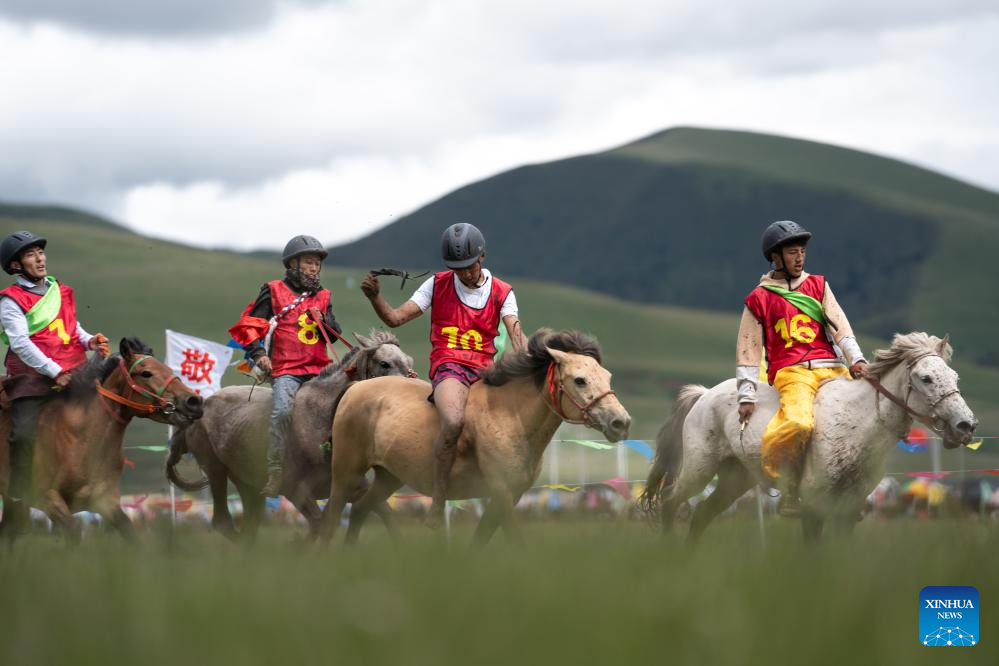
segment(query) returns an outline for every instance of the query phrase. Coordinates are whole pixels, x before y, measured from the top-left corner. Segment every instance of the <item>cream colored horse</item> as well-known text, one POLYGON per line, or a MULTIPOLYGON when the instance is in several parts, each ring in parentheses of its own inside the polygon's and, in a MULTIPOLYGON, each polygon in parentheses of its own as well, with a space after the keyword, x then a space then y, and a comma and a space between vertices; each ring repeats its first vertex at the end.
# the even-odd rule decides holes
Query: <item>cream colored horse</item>
MULTIPOLYGON (((570 330, 556 333, 543 329, 531 336, 526 352, 507 351, 470 390, 465 415, 465 422, 448 488, 448 499, 487 497, 491 499, 475 531, 474 543, 484 544, 501 524, 510 538, 520 541, 512 510, 522 494, 538 479, 544 451, 563 420, 582 423, 601 431, 611 443, 626 438, 631 419, 610 388, 611 374, 601 366, 600 348, 594 339, 570 330)), ((367 514, 405 484, 424 494, 431 494, 433 474, 433 444, 439 429, 438 413, 427 399, 432 387, 424 381, 397 377, 381 377, 353 385, 343 396, 333 424, 332 493, 324 513, 321 534, 327 541, 333 536, 345 504, 368 484, 364 475, 373 468, 375 478, 365 494, 352 505, 347 540, 354 541, 367 514)))
MULTIPOLYGON (((864 505, 865 498, 884 476, 887 456, 898 440, 908 432, 914 418, 902 405, 933 420, 948 449, 970 442, 978 421, 959 392, 957 373, 949 367, 952 351, 948 341, 919 332, 896 335, 889 350, 878 350, 867 372, 900 400, 898 405, 879 393, 869 381, 834 380, 820 387, 815 400, 815 429, 806 452, 800 490, 802 505, 802 523, 806 539, 818 538, 827 519, 832 519, 843 532, 851 529, 864 505)), ((695 508, 690 524, 690 538, 696 538, 715 517, 753 486, 769 487, 770 481, 761 470, 760 447, 762 433, 778 408, 778 394, 770 387, 762 385, 756 410, 743 432, 738 423, 736 382, 732 378, 712 388, 691 385, 681 388, 673 413, 658 435, 658 450, 643 499, 649 509, 659 506, 664 530, 668 530, 679 506, 704 489, 716 473, 719 480, 715 491, 695 508)))

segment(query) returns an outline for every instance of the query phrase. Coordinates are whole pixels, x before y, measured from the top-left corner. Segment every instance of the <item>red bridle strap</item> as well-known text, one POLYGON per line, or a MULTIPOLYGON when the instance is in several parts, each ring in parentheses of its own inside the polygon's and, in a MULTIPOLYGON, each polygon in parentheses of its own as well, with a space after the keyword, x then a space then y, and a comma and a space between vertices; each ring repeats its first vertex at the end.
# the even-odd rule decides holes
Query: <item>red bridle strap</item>
POLYGON ((594 427, 595 423, 590 416, 590 411, 596 403, 609 395, 616 395, 613 390, 609 389, 600 394, 584 405, 576 401, 565 389, 557 363, 552 361, 549 366, 547 373, 547 383, 550 406, 555 414, 567 423, 584 425, 588 427, 594 427), (562 397, 567 398, 581 413, 582 419, 572 419, 567 415, 562 407, 562 397))
MULTIPOLYGON (((135 393, 149 398, 159 404, 137 402, 116 393, 104 387, 99 381, 95 379, 95 386, 98 394, 107 399, 127 407, 141 414, 152 414, 157 412, 172 413, 173 404, 161 397, 173 381, 179 380, 178 376, 172 375, 167 381, 155 394, 144 389, 135 382, 125 364, 123 359, 119 359, 119 369, 130 390, 135 393)), ((121 424, 127 424, 128 420, 123 418, 102 400, 102 404, 111 416, 121 424)), ((140 358, 132 367, 136 365, 145 358, 140 358)))

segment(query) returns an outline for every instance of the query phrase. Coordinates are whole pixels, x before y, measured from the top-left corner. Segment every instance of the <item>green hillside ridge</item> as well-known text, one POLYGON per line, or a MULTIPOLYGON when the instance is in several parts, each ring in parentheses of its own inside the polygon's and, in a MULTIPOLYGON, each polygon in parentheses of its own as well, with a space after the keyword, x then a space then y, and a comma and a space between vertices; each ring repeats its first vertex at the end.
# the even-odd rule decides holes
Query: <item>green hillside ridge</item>
MULTIPOLYGON (((102 331, 116 342, 125 335, 139 335, 163 358, 165 328, 224 342, 227 330, 264 281, 281 275, 279 263, 224 252, 200 250, 142 237, 110 225, 85 225, 55 221, 0 219, 0 234, 27 227, 50 238, 48 252, 52 274, 76 288, 80 320, 90 332, 102 331)), ((653 439, 679 386, 690 381, 712 385, 732 375, 737 315, 666 306, 643 305, 571 287, 512 277, 526 331, 543 326, 580 329, 595 334, 603 346, 606 366, 614 373, 614 388, 634 418, 632 438, 653 439)), ((326 267, 323 281, 333 292, 335 312, 347 331, 365 332, 379 323, 357 285, 364 272, 359 269, 326 267)), ((999 371, 970 364, 962 339, 955 336, 956 362, 966 395, 982 422, 981 433, 999 435, 999 408, 990 389, 999 379, 999 371)), ((160 454, 131 450, 127 454, 139 464, 125 473, 125 490, 148 492, 166 488, 160 454)), ((427 322, 420 320, 396 330, 406 351, 414 357, 417 369, 425 378, 428 366, 427 322)), ((165 428, 137 419, 127 432, 128 445, 163 443, 165 428)), ((999 467, 999 446, 990 444, 977 454, 968 453, 970 467, 999 467)), ((891 460, 895 469, 928 469, 927 456, 898 454, 891 460)), ((395 305, 408 298, 415 284, 400 292, 397 280, 383 279, 383 293, 395 305)), ((600 434, 577 427, 567 429, 568 436, 601 439, 600 434)), ((230 369, 225 383, 243 383, 245 379, 230 369)), ((861 341, 869 352, 880 343, 867 337, 861 341)), ((943 464, 957 466, 956 454, 947 453, 943 464)), ((644 462, 633 463, 632 473, 645 474, 644 462)))
POLYGON ((332 249, 331 260, 344 265, 394 264, 427 267, 437 265, 437 238, 446 224, 467 220, 482 228, 488 240, 490 265, 499 273, 582 287, 633 301, 675 305, 734 313, 767 265, 759 251, 759 236, 766 224, 777 219, 797 219, 815 234, 807 269, 825 275, 859 331, 885 338, 900 330, 948 331, 965 341, 966 353, 979 362, 999 366, 999 337, 990 334, 999 326, 999 308, 983 307, 994 285, 999 285, 999 214, 999 195, 899 161, 808 141, 738 132, 681 128, 667 131, 611 151, 518 168, 462 187, 363 239, 332 249))

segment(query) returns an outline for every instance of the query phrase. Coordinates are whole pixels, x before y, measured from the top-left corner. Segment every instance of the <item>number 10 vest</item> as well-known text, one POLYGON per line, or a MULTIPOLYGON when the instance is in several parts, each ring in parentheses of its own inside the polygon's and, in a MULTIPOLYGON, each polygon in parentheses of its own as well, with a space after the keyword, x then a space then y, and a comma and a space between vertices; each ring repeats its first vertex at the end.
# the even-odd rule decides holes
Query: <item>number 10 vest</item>
POLYGON ((494 341, 499 333, 500 314, 502 306, 512 289, 510 285, 492 276, 490 296, 483 309, 476 309, 463 304, 459 298, 454 285, 455 275, 450 270, 435 274, 431 315, 431 329, 430 340, 432 347, 430 377, 434 376, 437 369, 442 363, 456 363, 477 370, 490 366, 496 351, 494 341))

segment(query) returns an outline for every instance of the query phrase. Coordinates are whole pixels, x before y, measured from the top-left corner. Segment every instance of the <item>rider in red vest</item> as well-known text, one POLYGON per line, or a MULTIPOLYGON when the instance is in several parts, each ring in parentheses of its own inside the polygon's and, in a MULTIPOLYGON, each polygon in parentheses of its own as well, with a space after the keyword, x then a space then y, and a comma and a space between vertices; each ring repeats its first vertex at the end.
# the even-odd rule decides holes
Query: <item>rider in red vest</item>
POLYGON ((261 288, 256 300, 247 307, 238 323, 228 330, 235 340, 246 348, 250 359, 261 372, 271 377, 273 402, 267 459, 268 477, 261 494, 277 497, 281 490, 286 433, 295 395, 303 383, 319 374, 329 361, 323 336, 307 312, 314 307, 322 316, 324 321, 339 333, 341 329, 333 314, 331 293, 320 285, 321 266, 328 253, 320 241, 310 236, 301 235, 293 238, 286 244, 282 257, 286 272, 284 279, 267 282, 261 288))
POLYGON ((485 256, 485 239, 479 230, 471 224, 459 223, 446 228, 442 238, 442 257, 448 269, 425 281, 407 301, 396 310, 381 296, 378 278, 370 274, 362 281, 361 288, 372 304, 379 318, 391 328, 401 326, 431 309, 431 364, 430 377, 433 388, 430 398, 440 414, 441 430, 435 444, 433 501, 427 520, 428 527, 437 528, 442 524, 449 475, 457 454, 457 443, 463 428, 465 407, 470 386, 479 379, 480 372, 491 364, 496 351, 495 342, 502 320, 515 351, 526 348, 526 340, 521 329, 515 296, 510 286, 482 267, 485 256))
POLYGON ((98 350, 106 357, 109 351, 107 339, 101 334, 90 336, 77 321, 73 290, 48 275, 45 248, 48 240, 24 230, 6 236, 0 245, 0 263, 7 274, 17 276, 15 283, 0 292, 0 338, 9 346, 4 362, 7 374, 3 388, 10 401, 11 430, 8 437, 10 478, 7 494, 10 506, 4 507, 17 530, 27 518, 27 506, 21 501, 30 491, 34 445, 39 415, 48 397, 66 387, 70 382, 72 370, 87 361, 86 350, 98 350))
POLYGON ((737 348, 738 409, 740 422, 746 423, 755 411, 756 383, 761 377, 760 365, 765 353, 767 368, 766 379, 780 394, 780 408, 764 431, 761 450, 763 468, 771 478, 778 480, 781 489, 780 514, 793 517, 799 514, 798 488, 804 451, 814 428, 814 399, 821 382, 848 376, 861 378, 866 362, 846 317, 824 277, 804 273, 806 245, 812 235, 794 221, 780 221, 769 225, 762 237, 763 255, 776 266, 773 271, 761 277, 759 285, 747 296, 740 326, 737 348))

